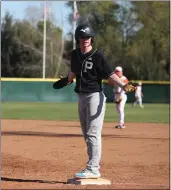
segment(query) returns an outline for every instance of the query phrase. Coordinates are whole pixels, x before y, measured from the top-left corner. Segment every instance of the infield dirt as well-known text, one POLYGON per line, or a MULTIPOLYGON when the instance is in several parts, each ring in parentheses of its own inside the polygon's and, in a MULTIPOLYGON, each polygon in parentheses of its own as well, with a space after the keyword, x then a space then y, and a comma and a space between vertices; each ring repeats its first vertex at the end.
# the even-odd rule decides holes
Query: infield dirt
POLYGON ((117 123, 105 123, 103 129, 103 135, 102 140, 103 146, 101 166, 100 170, 102 177, 111 180, 112 185, 108 186, 92 186, 94 185, 84 186, 66 184, 67 180, 73 177, 75 173, 83 169, 85 166, 87 159, 86 147, 81 132, 80 126, 79 122, 49 121, 23 120, 1 120, 1 155, 2 159, 1 186, 2 189, 83 189, 87 188, 91 189, 95 188, 102 189, 169 189, 169 124, 152 124, 128 123, 125 129, 117 129, 113 128, 117 123))

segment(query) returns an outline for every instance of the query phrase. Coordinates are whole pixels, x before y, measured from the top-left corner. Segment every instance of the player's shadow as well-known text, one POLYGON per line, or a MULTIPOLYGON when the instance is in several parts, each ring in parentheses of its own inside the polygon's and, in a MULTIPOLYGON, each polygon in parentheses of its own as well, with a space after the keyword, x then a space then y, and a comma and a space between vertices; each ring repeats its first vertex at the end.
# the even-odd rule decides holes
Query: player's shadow
POLYGON ((26 179, 15 178, 1 177, 1 181, 5 181, 16 182, 28 182, 37 183, 41 183, 56 184, 60 184, 58 183, 63 184, 67 184, 67 182, 61 181, 55 181, 41 180, 26 179))
MULTIPOLYGON (((51 137, 61 137, 63 138, 68 137, 70 138, 81 137, 84 136, 80 133, 81 134, 62 133, 57 133, 45 132, 41 132, 25 131, 5 131, 3 132, 2 130, 1 135, 2 136, 35 136, 48 137, 46 138, 51 137)), ((151 137, 143 136, 138 136, 124 135, 108 134, 103 134, 102 137, 111 138, 116 138, 133 139, 145 139, 162 140, 169 140, 169 137, 157 137, 149 136, 151 137)))
POLYGON ((40 132, 24 131, 5 131, 0 133, 2 134, 0 135, 5 136, 13 136, 11 135, 16 136, 14 135, 19 136, 36 136, 51 137, 82 137, 82 134, 78 134, 62 133, 58 133, 44 132, 40 132))

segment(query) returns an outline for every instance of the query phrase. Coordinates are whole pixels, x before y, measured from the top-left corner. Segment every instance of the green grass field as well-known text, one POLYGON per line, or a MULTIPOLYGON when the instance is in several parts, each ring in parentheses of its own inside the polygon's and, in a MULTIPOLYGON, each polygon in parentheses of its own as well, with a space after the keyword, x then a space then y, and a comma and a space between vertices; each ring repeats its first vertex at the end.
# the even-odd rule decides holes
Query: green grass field
MULTIPOLYGON (((38 103, 28 102, 24 103, 18 102, 7 102, 1 104, 2 108, 2 119, 19 119, 42 120, 55 120, 78 121, 77 104, 78 103, 38 103)), ((143 109, 137 106, 136 108, 132 108, 132 104, 126 104, 125 113, 125 118, 126 122, 133 122, 156 123, 169 123, 169 104, 145 104, 145 108, 143 109)), ((115 105, 111 103, 107 103, 107 107, 105 117, 105 122, 116 122, 118 119, 118 115, 115 108, 115 105)))

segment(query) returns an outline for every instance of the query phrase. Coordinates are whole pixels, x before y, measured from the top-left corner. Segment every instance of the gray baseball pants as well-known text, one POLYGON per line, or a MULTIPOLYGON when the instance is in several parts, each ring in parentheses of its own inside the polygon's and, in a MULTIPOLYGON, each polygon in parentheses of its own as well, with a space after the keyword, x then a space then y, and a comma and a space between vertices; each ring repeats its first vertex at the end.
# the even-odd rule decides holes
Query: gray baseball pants
POLYGON ((104 119, 105 112, 106 106, 106 98, 103 92, 94 92, 96 93, 82 94, 78 94, 78 107, 80 122, 84 138, 87 145, 87 148, 88 160, 86 168, 90 170, 96 171, 99 170, 100 166, 99 164, 101 159, 102 145, 101 140, 101 136, 104 119))

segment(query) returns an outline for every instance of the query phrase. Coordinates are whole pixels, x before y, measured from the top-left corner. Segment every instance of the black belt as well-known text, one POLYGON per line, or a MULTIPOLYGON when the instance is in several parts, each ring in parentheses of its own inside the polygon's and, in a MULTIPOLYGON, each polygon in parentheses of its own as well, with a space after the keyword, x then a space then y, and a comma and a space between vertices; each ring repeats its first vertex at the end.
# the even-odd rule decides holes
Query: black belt
MULTIPOLYGON (((118 92, 117 92, 114 93, 117 94, 122 94, 118 92)), ((123 94, 126 94, 126 92, 123 93, 122 91, 123 94)))

